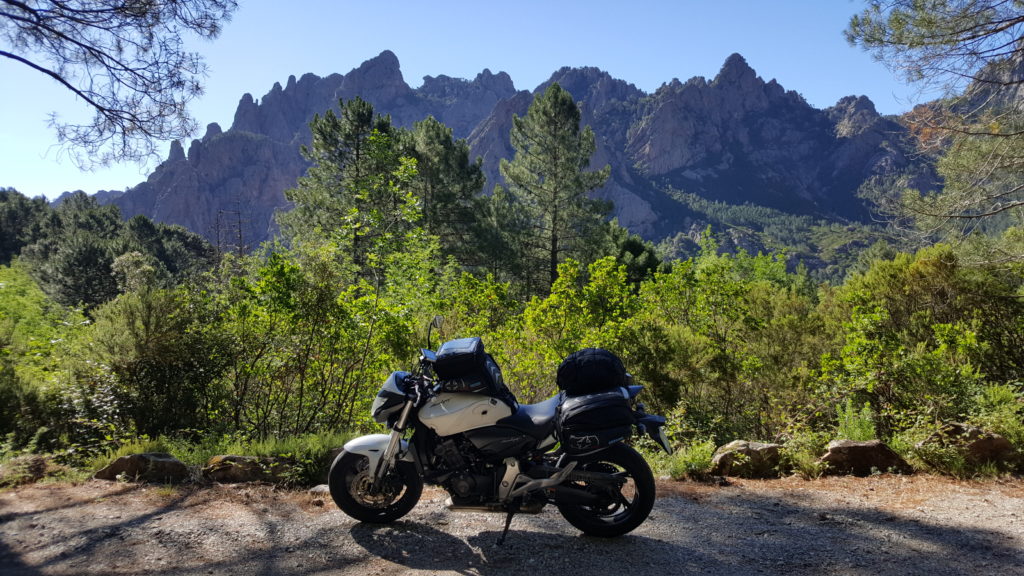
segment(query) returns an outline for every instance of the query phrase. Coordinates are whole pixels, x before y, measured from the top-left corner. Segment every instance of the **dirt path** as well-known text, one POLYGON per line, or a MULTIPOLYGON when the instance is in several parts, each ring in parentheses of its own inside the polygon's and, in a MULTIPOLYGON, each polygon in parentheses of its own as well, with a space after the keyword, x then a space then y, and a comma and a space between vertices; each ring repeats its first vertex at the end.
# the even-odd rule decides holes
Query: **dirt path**
POLYGON ((661 481, 659 499, 649 520, 632 534, 609 541, 581 536, 550 507, 537 516, 517 515, 505 546, 495 546, 504 517, 485 514, 452 514, 443 508, 444 494, 430 489, 413 512, 400 522, 384 527, 358 524, 336 509, 332 502, 304 492, 282 492, 263 487, 168 488, 107 483, 33 485, 0 494, 0 575, 108 574, 185 575, 228 574, 266 575, 445 574, 482 575, 496 574, 617 575, 630 574, 972 574, 1024 575, 1024 481, 961 483, 936 477, 882 477, 862 479, 836 478, 807 482, 795 478, 773 481, 738 481, 727 487, 661 481))

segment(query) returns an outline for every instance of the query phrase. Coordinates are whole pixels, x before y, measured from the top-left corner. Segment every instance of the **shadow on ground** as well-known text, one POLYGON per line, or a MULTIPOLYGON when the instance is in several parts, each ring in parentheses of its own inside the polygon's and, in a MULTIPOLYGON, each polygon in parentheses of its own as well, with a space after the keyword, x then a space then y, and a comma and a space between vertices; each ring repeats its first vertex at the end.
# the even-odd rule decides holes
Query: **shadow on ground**
MULTIPOLYGON (((1024 575, 1021 527, 994 526, 988 531, 936 523, 912 512, 895 513, 879 509, 820 505, 790 494, 782 500, 736 490, 724 490, 707 499, 670 497, 659 499, 649 520, 632 534, 610 540, 582 536, 550 508, 538 516, 517 515, 504 546, 497 545, 503 518, 496 514, 468 523, 460 515, 418 508, 407 519, 385 526, 355 523, 337 511, 312 514, 295 507, 294 511, 269 510, 258 502, 231 517, 175 525, 176 515, 205 513, 186 494, 150 511, 79 529, 67 518, 92 513, 94 502, 60 506, 27 514, 0 514, 0 574, 26 576, 57 574, 146 574, 154 576, 196 574, 251 574, 256 575, 400 573, 414 572, 473 575, 582 574, 589 576, 647 573, 696 574, 983 574, 1024 575), (232 523, 244 515, 249 531, 237 531, 232 523), (474 533, 467 526, 494 526, 474 533), (63 521, 53 515, 70 514, 63 521)), ((127 492, 111 495, 109 500, 134 497, 127 492)))

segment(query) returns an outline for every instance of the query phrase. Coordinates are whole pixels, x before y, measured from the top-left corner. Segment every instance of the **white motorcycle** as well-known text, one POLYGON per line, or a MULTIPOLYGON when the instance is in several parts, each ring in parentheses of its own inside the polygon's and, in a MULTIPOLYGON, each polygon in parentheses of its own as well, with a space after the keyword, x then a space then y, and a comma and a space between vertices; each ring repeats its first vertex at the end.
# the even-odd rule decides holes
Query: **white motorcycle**
MULTIPOLYGON (((378 393, 371 407, 373 419, 388 426, 392 433, 363 436, 349 441, 332 465, 328 481, 333 500, 346 514, 362 522, 387 523, 404 516, 416 505, 425 482, 443 487, 450 496, 449 509, 456 511, 483 511, 506 513, 502 543, 515 513, 538 513, 548 503, 554 504, 569 523, 590 536, 613 537, 632 531, 648 517, 655 500, 655 479, 646 461, 628 442, 634 430, 648 435, 671 454, 663 417, 646 413, 636 398, 643 386, 636 386, 615 355, 603 349, 584 349, 567 357, 557 371, 560 393, 538 404, 519 404, 504 384, 499 368, 477 337, 448 341, 436 352, 422 349, 417 372, 392 372, 378 393)), ((430 326, 439 328, 439 317, 430 326)))

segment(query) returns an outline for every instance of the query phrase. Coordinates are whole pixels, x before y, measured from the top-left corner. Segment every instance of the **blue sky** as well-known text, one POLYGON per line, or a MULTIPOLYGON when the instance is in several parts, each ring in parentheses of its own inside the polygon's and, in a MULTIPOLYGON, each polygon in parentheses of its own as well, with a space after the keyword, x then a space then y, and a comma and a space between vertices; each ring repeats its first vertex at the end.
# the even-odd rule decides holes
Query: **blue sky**
MULTIPOLYGON (((729 54, 741 53, 761 77, 801 93, 814 107, 825 108, 847 95, 868 95, 881 113, 901 113, 923 97, 863 51, 847 44, 842 34, 849 17, 863 8, 863 2, 852 0, 681 0, 617 2, 600 0, 522 0, 515 2, 344 0, 239 0, 240 8, 217 41, 193 41, 192 48, 204 54, 211 69, 205 94, 190 107, 202 126, 215 121, 228 130, 239 98, 247 92, 260 99, 275 82, 285 83, 289 75, 345 73, 388 48, 398 56, 406 82, 416 88, 424 75, 472 78, 485 68, 509 73, 518 89, 532 90, 562 66, 595 66, 650 93, 673 78, 714 77, 729 54)), ((55 146, 56 138, 45 122, 50 111, 70 119, 89 117, 89 110, 53 81, 16 63, 0 60, 0 186, 11 186, 28 195, 54 197, 67 190, 125 189, 142 181, 157 163, 121 165, 82 174, 55 146)))

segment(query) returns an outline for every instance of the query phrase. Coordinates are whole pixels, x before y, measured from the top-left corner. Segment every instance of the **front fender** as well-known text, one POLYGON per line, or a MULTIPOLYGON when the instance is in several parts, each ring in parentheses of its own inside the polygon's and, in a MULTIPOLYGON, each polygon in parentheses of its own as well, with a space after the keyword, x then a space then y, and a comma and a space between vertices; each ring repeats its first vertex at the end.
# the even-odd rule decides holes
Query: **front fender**
MULTIPOLYGON (((384 434, 373 434, 352 439, 343 446, 345 452, 358 454, 366 456, 369 461, 369 470, 373 471, 378 469, 378 464, 390 441, 390 435, 384 434)), ((413 460, 407 440, 401 439, 398 459, 405 461, 412 462, 413 460)))

